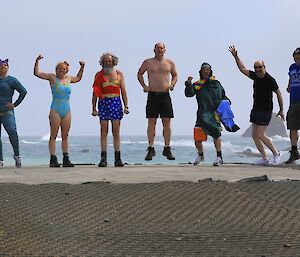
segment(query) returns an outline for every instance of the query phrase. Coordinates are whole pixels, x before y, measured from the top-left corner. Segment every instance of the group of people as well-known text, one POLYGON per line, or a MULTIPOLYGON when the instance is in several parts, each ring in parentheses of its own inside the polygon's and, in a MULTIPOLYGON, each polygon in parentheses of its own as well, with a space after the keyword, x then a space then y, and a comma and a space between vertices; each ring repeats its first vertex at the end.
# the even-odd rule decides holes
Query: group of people
MULTIPOLYGON (((166 50, 164 43, 159 42, 154 45, 154 57, 145 60, 138 71, 137 78, 147 96, 146 109, 148 146, 145 160, 150 162, 156 154, 154 146, 157 119, 161 117, 163 128, 164 148, 162 154, 169 160, 176 160, 170 148, 171 134, 171 120, 174 116, 170 91, 173 91, 178 80, 178 76, 174 62, 164 57, 166 50), (147 72, 147 83, 143 78, 147 72)), ((221 122, 227 131, 234 132, 240 128, 233 121, 234 116, 230 107, 231 103, 219 81, 214 77, 211 65, 205 62, 200 67, 198 80, 194 82, 190 75, 185 82, 185 97, 191 97, 196 96, 198 106, 196 123, 194 129, 194 138, 197 155, 194 165, 200 164, 204 159, 203 142, 207 140, 207 135, 212 136, 216 151, 216 160, 213 164, 218 166, 223 164, 221 140, 221 122)), ((128 101, 123 73, 115 68, 118 63, 118 57, 110 53, 104 53, 100 58, 101 70, 96 73, 93 85, 92 102, 92 116, 99 116, 101 132, 100 140, 101 152, 99 167, 107 167, 107 140, 109 125, 109 121, 111 121, 115 159, 114 166, 119 167, 125 166, 121 160, 120 143, 120 126, 123 115, 129 113, 128 101)), ((273 106, 273 92, 276 94, 279 106, 278 116, 285 121, 282 96, 275 79, 267 73, 264 61, 255 61, 254 66, 254 71, 247 69, 239 57, 235 47, 230 45, 229 50, 234 58, 239 69, 243 74, 253 80, 253 107, 250 114, 250 121, 252 125, 252 138, 262 157, 255 163, 259 165, 278 164, 280 160, 280 153, 265 133, 272 116, 273 106), (265 150, 265 145, 274 155, 270 159, 265 150)), ((79 82, 83 75, 85 63, 80 61, 80 69, 75 77, 68 75, 69 65, 66 61, 58 63, 54 73, 44 73, 39 70, 39 61, 44 58, 40 54, 36 59, 34 66, 34 75, 49 82, 52 94, 52 101, 49 114, 50 132, 49 145, 50 167, 61 167, 56 154, 56 138, 60 128, 62 140, 63 167, 75 167, 70 160, 68 152, 68 138, 71 122, 71 114, 69 102, 71 91, 70 84, 79 82)), ((0 122, 7 132, 14 152, 13 158, 17 167, 21 167, 21 160, 19 152, 19 143, 14 113, 14 109, 23 101, 27 91, 17 79, 8 75, 9 64, 7 60, 0 60, 0 122), (12 99, 15 90, 20 94, 13 104, 12 99)), ((289 68, 289 81, 287 90, 290 94, 290 104, 287 116, 287 127, 290 131, 291 148, 290 157, 285 163, 290 164, 300 159, 300 155, 297 149, 298 137, 298 131, 300 127, 300 47, 293 52, 294 63, 289 68)), ((0 141, 0 167, 4 167, 1 139, 0 141)))

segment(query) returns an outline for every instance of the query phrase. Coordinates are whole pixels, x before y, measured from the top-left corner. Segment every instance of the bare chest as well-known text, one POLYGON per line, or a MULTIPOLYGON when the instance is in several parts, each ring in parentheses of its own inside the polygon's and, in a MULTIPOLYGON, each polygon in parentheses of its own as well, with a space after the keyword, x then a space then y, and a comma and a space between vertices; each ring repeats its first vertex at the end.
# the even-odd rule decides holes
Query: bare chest
POLYGON ((158 74, 162 75, 165 74, 169 74, 171 71, 171 67, 169 63, 167 62, 154 62, 150 64, 148 68, 148 73, 153 75, 158 74))

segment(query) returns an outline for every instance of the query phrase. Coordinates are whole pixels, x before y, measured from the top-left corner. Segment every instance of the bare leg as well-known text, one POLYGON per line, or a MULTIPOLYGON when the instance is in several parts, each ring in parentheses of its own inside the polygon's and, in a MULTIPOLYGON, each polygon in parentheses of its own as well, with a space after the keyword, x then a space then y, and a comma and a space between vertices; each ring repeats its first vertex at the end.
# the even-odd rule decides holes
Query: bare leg
POLYGON ((268 157, 265 151, 264 146, 265 145, 270 149, 273 154, 274 155, 278 155, 279 153, 271 141, 266 135, 265 133, 267 128, 267 126, 261 125, 252 124, 252 136, 256 145, 257 148, 261 154, 263 159, 268 159, 268 157))
POLYGON ((120 151, 120 122, 119 120, 115 120, 113 121, 112 122, 112 128, 113 140, 114 150, 116 151, 120 151))
POLYGON ((267 126, 262 126, 258 125, 257 128, 257 134, 259 138, 263 143, 265 145, 270 149, 273 154, 274 155, 278 155, 279 153, 275 146, 273 144, 271 140, 267 136, 265 132, 266 132, 267 126))
POLYGON ((216 160, 213 164, 213 166, 219 166, 223 164, 223 161, 221 149, 221 137, 218 137, 213 139, 216 151, 217 156, 216 160))
POLYGON ((50 155, 55 155, 56 153, 56 140, 59 128, 61 124, 61 119, 60 117, 55 111, 51 110, 49 114, 50 132, 50 136, 48 145, 49 149, 50 155))
POLYGON ((101 134, 100 139, 101 151, 103 152, 107 151, 107 144, 108 128, 108 122, 110 121, 106 120, 102 120, 101 122, 100 120, 101 134))
POLYGON ((195 146, 198 152, 199 153, 203 153, 203 145, 202 141, 195 141, 195 146))
POLYGON ((171 118, 162 118, 163 130, 163 134, 165 146, 169 146, 170 145, 171 135, 171 118))
POLYGON ((291 145, 293 146, 297 146, 298 140, 298 130, 290 130, 290 135, 291 145))
POLYGON ((147 130, 148 142, 150 147, 153 147, 154 144, 155 132, 156 123, 157 119, 155 118, 148 118, 148 126, 147 130))
POLYGON ((71 123, 71 112, 69 112, 61 121, 61 127, 62 145, 62 152, 64 153, 68 153, 68 134, 70 129, 71 123))
POLYGON ((213 139, 216 150, 216 152, 220 152, 221 150, 221 137, 217 137, 219 138, 215 138, 213 139))
MULTIPOLYGON (((252 123, 252 137, 256 146, 256 147, 261 154, 263 159, 269 160, 268 159, 268 157, 265 151, 263 143, 260 139, 258 135, 258 125, 252 123)), ((265 125, 264 127, 266 127, 265 125)))

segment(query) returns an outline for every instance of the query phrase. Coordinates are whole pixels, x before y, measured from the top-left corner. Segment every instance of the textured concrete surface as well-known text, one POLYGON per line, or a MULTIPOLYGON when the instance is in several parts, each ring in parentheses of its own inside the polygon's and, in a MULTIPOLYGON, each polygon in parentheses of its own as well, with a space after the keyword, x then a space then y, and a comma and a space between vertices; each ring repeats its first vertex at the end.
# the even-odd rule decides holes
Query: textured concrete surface
POLYGON ((297 170, 298 166, 285 166, 267 167, 244 164, 226 164, 220 167, 206 166, 198 166, 182 164, 169 166, 163 165, 135 165, 118 168, 111 166, 104 168, 100 168, 96 166, 77 166, 74 168, 51 168, 43 166, 24 167, 20 169, 13 167, 5 168, 0 170, 0 183, 19 183, 32 184, 55 183, 68 183, 75 184, 93 181, 108 181, 118 183, 140 183, 170 181, 196 181, 211 178, 214 180, 222 180, 232 182, 249 177, 267 175, 272 180, 286 180, 284 179, 300 180, 300 171, 297 170))
POLYGON ((197 167, 187 165, 177 166, 142 166, 118 168, 110 167, 103 170, 93 166, 70 169, 51 169, 44 167, 31 167, 19 169, 11 168, 0 170, 0 256, 220 256, 224 257, 229 256, 300 256, 300 184, 298 180, 300 171, 296 169, 277 167, 259 167, 248 165, 225 165, 221 167, 197 167), (227 182, 240 180, 245 179, 239 182, 227 182))

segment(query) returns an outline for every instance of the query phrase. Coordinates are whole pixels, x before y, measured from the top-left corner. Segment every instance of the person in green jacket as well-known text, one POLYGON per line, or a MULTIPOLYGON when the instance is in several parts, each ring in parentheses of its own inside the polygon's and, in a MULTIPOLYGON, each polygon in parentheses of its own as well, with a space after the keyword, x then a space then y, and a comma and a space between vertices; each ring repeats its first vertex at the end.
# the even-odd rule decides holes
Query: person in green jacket
POLYGON ((200 78, 197 82, 192 83, 193 78, 190 75, 185 83, 185 97, 192 97, 196 95, 197 103, 198 103, 197 118, 194 130, 194 135, 195 145, 198 151, 198 155, 193 165, 198 165, 204 160, 203 147, 202 142, 207 140, 207 135, 213 137, 214 144, 216 149, 217 155, 216 161, 212 165, 217 166, 224 164, 223 163, 221 147, 221 126, 220 121, 216 113, 216 111, 222 100, 222 99, 226 99, 225 92, 221 84, 212 74, 212 70, 211 66, 207 63, 203 63, 199 72, 200 78))

